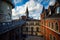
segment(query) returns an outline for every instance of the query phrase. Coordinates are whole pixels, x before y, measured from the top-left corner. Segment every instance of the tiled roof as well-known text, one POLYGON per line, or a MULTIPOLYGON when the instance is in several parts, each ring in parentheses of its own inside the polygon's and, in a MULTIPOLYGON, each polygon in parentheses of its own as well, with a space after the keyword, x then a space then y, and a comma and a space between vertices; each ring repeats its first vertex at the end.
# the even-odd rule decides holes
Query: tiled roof
POLYGON ((60 18, 60 13, 58 14, 50 15, 45 18, 60 18))

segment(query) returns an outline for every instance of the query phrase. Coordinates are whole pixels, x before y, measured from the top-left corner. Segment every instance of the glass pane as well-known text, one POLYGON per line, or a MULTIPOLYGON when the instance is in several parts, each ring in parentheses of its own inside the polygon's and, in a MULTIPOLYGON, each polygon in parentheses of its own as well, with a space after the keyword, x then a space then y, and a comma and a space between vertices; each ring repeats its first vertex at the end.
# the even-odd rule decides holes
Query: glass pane
POLYGON ((57 8, 57 13, 60 13, 60 7, 57 8))

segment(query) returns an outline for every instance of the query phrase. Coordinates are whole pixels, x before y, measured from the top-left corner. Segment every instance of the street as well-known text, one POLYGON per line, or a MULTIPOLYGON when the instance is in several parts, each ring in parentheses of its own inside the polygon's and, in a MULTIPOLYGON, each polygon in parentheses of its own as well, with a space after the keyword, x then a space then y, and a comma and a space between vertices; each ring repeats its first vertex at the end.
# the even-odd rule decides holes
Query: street
POLYGON ((44 38, 40 36, 29 36, 25 39, 28 40, 44 40, 44 38))

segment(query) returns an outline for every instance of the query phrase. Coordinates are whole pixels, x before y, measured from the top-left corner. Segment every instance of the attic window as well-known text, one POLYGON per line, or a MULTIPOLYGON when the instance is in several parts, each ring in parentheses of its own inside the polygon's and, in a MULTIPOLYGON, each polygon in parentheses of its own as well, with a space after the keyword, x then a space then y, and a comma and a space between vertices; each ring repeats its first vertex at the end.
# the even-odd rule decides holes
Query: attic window
POLYGON ((57 14, 59 14, 60 12, 60 7, 57 7, 57 14))
POLYGON ((50 10, 49 15, 51 15, 51 11, 50 10))

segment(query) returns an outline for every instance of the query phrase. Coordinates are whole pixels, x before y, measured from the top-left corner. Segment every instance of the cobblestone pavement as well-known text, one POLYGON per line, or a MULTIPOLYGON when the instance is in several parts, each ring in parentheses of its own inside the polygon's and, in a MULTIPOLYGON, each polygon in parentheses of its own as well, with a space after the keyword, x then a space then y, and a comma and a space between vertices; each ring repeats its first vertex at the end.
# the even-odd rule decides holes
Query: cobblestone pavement
POLYGON ((29 36, 25 39, 28 40, 44 40, 44 38, 39 36, 29 36))

